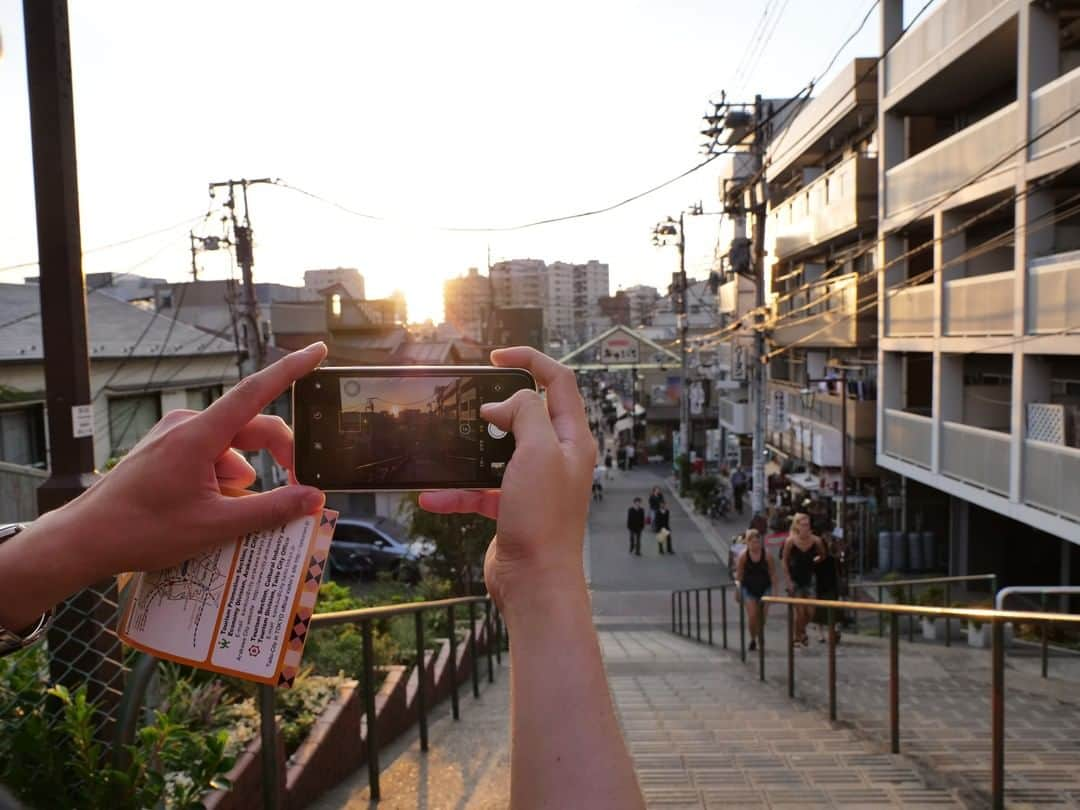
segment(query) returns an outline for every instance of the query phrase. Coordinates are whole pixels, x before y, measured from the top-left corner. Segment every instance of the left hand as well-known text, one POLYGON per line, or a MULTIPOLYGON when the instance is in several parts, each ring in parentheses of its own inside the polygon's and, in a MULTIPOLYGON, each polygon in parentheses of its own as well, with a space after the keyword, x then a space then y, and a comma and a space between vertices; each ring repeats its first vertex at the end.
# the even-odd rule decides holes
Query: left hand
POLYGON ((246 378, 202 412, 174 411, 167 414, 112 471, 106 474, 79 498, 40 519, 76 533, 78 550, 95 581, 122 571, 156 570, 177 564, 201 551, 255 531, 271 528, 319 510, 326 500, 318 489, 294 484, 242 497, 223 496, 222 488, 244 489, 255 481, 255 472, 239 452, 267 449, 292 477, 293 459, 292 430, 278 417, 259 413, 293 382, 316 368, 326 355, 326 346, 318 342, 246 378))

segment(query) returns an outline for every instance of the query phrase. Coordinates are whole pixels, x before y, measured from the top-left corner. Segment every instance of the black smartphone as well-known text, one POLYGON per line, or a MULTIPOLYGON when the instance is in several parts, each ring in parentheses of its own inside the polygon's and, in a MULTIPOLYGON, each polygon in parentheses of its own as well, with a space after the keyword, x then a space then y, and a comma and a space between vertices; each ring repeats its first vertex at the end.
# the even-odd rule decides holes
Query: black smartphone
POLYGON ((504 400, 520 389, 537 389, 529 371, 481 366, 321 367, 293 384, 292 401, 296 477, 300 483, 331 491, 414 490, 455 488, 498 489, 514 449, 514 437, 480 418, 480 405, 504 400))

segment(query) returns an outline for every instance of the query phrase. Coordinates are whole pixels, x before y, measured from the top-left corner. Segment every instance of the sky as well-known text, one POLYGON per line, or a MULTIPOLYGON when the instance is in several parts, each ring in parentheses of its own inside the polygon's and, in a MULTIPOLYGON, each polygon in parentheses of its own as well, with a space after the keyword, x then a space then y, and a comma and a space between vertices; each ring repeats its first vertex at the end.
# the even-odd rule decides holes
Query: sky
MULTIPOLYGON (((641 282, 665 288, 678 264, 675 248, 654 248, 650 234, 655 223, 701 199, 706 211, 716 211, 720 160, 670 187, 608 214, 513 232, 450 232, 439 228, 499 228, 609 205, 675 176, 701 161, 701 117, 724 88, 731 99, 790 96, 821 70, 869 9, 873 0, 588 0, 421 2, 146 2, 142 0, 69 0, 84 271, 134 272, 181 281, 190 271, 188 228, 221 235, 222 198, 208 199, 208 182, 272 176, 335 204, 331 205, 282 186, 259 185, 249 190, 257 280, 300 285, 306 268, 358 267, 372 298, 403 289, 412 321, 442 317, 442 280, 499 259, 600 260, 610 264, 612 291, 641 282), (752 62, 742 58, 768 4, 769 45, 752 62), (113 248, 95 249, 173 226, 170 230, 113 248)), ((21 0, 0 1, 0 268, 35 260, 37 252, 21 0)), ((687 226, 687 270, 706 274, 717 237, 717 216, 693 218, 687 226)), ((836 63, 877 52, 877 12, 836 63)), ((200 256, 202 278, 225 278, 233 269, 225 251, 200 256)), ((0 270, 0 282, 18 282, 36 267, 0 270)))

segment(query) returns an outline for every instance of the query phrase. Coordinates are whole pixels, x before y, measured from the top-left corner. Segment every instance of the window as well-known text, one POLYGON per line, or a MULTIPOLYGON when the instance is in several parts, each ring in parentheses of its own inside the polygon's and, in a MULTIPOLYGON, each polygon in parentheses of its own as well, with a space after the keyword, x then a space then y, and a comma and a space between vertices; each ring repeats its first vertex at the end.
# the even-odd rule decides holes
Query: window
POLYGON ((156 394, 109 399, 108 407, 111 455, 119 455, 131 449, 150 430, 160 417, 160 397, 156 394))
POLYGON ((186 407, 193 410, 203 410, 208 407, 214 401, 222 396, 222 385, 196 389, 188 389, 186 392, 186 407))
POLYGON ((35 467, 44 469, 47 465, 46 458, 44 420, 44 409, 42 405, 37 404, 24 407, 0 410, 0 460, 8 463, 35 467))

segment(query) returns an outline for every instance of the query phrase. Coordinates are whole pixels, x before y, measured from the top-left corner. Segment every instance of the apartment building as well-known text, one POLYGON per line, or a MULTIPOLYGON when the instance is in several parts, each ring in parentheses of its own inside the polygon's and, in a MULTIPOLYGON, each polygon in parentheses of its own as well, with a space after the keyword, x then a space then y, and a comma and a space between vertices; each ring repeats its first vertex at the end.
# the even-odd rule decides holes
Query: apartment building
POLYGON ((463 336, 475 341, 483 341, 486 320, 492 307, 492 285, 488 277, 480 274, 478 269, 474 267, 468 269, 466 274, 447 280, 444 284, 444 321, 452 326, 463 336))
MULTIPOLYGON (((767 388, 768 413, 767 442, 777 457, 818 485, 822 479, 833 494, 846 485, 851 492, 859 491, 859 479, 876 477, 875 451, 876 319, 872 306, 859 306, 876 293, 874 266, 877 231, 877 87, 875 58, 859 58, 850 62, 768 143, 765 174, 769 204, 766 228, 766 300, 770 307, 768 346, 771 357, 767 388)), ((727 293, 729 307, 737 307, 737 288, 727 293)))
POLYGON ((878 342, 877 463, 903 478, 906 528, 939 531, 949 538, 948 559, 951 574, 997 571, 1007 582, 1080 583, 1080 213, 1080 7, 1075 3, 1013 0, 947 0, 903 34, 903 0, 883 0, 881 36, 886 53, 878 74, 878 342))
POLYGON ((609 269, 607 264, 594 260, 580 265, 558 261, 547 264, 543 260, 529 259, 516 259, 496 263, 489 269, 494 305, 500 308, 542 308, 546 344, 560 343, 564 348, 580 343, 590 338, 600 315, 599 299, 609 294, 609 269))

